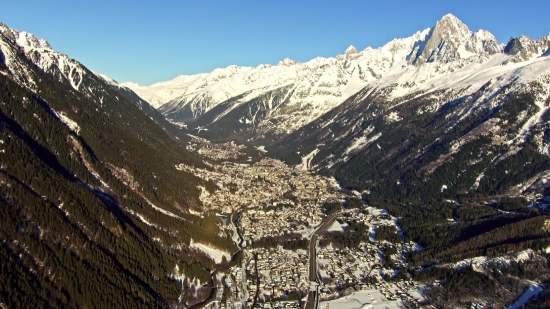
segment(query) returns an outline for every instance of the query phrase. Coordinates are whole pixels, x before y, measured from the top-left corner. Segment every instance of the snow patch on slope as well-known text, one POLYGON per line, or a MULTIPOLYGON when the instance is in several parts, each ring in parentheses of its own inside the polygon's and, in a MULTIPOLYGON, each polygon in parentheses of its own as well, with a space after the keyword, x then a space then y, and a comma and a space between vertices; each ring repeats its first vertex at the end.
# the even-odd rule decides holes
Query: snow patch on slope
POLYGON ((302 162, 299 166, 298 164, 298 168, 305 171, 306 170, 308 170, 312 168, 311 163, 312 160, 319 151, 319 149, 317 148, 311 152, 307 155, 303 157, 302 158, 302 162))
POLYGON ((501 264, 507 266, 514 262, 523 262, 531 259, 531 257, 535 252, 531 249, 526 249, 511 255, 502 256, 489 259, 485 256, 480 256, 467 259, 454 263, 447 264, 449 266, 458 269, 471 266, 476 270, 477 268, 481 271, 487 267, 491 264, 501 264))
POLYGON ((373 131, 371 130, 369 131, 367 130, 366 134, 358 138, 354 139, 354 140, 350 146, 348 147, 344 153, 344 155, 346 155, 358 149, 361 149, 373 142, 375 141, 382 136, 382 132, 380 132, 369 138, 368 139, 368 135, 373 131))
MULTIPOLYGON (((70 84, 75 90, 79 90, 80 86, 82 82, 85 70, 78 62, 70 58, 66 55, 56 51, 43 39, 37 38, 28 32, 15 30, 1 24, 0 29, 1 33, 13 39, 13 43, 17 45, 32 62, 47 73, 53 73, 56 67, 59 72, 70 84)), ((32 80, 31 74, 20 68, 25 66, 16 63, 14 55, 10 52, 11 48, 2 40, 0 40, 0 48, 3 53, 7 53, 6 63, 14 75, 16 75, 17 79, 25 85, 28 85, 27 79, 31 79, 31 84, 35 84, 32 80)))
POLYGON ((60 122, 64 123, 67 127, 78 135, 79 135, 80 131, 80 128, 78 124, 74 121, 69 118, 64 112, 58 113, 52 109, 51 108, 51 112, 55 115, 54 116, 60 120, 60 122))
POLYGON ((212 258, 215 262, 217 264, 221 263, 224 256, 225 256, 228 261, 231 259, 231 255, 228 253, 224 251, 209 246, 204 244, 193 242, 191 239, 191 242, 190 247, 195 248, 205 253, 212 258))
POLYGON ((516 302, 506 307, 506 309, 519 309, 523 305, 530 299, 546 289, 546 286, 543 284, 533 284, 524 292, 516 302))

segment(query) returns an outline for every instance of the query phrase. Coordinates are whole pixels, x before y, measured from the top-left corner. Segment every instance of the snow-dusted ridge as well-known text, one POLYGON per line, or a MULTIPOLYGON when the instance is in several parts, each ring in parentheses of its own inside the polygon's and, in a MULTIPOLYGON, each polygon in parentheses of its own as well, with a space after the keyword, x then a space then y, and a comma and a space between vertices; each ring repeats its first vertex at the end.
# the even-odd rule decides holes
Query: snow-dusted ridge
MULTIPOLYGON (((542 56, 547 53, 550 36, 535 41, 526 37, 521 37, 517 41, 511 40, 508 45, 497 42, 496 38, 487 30, 472 31, 454 15, 447 13, 435 26, 415 33, 411 37, 395 39, 378 48, 368 47, 361 52, 351 45, 343 54, 327 58, 316 58, 303 63, 285 59, 275 65, 265 64, 254 67, 230 66, 202 74, 178 76, 172 80, 144 86, 133 83, 120 84, 137 93, 140 97, 159 109, 166 117, 175 121, 184 121, 200 117, 220 104, 238 96, 245 96, 232 103, 231 108, 219 113, 208 126, 230 115, 232 110, 281 87, 289 88, 283 100, 276 105, 263 106, 267 115, 260 119, 241 120, 259 136, 269 133, 277 135, 288 134, 316 119, 331 109, 339 105, 365 87, 378 88, 391 87, 389 98, 396 98, 420 91, 429 91, 451 88, 464 89, 471 93, 490 80, 509 74, 502 82, 510 82, 509 77, 532 78, 540 75, 516 71, 535 62, 544 61, 542 56)), ((261 107, 254 107, 253 116, 261 107)))
MULTIPOLYGON (((80 63, 70 58, 66 55, 58 52, 53 49, 46 40, 38 38, 28 32, 15 30, 0 23, 0 33, 12 39, 19 46, 23 53, 39 67, 46 72, 53 73, 55 69, 61 75, 59 78, 64 78, 68 80, 71 85, 75 90, 79 90, 85 70, 80 63)), ((23 64, 19 64, 9 45, 10 43, 0 39, 0 50, 4 55, 6 64, 10 69, 13 76, 21 83, 32 89, 35 83, 30 75, 26 71, 23 64)))

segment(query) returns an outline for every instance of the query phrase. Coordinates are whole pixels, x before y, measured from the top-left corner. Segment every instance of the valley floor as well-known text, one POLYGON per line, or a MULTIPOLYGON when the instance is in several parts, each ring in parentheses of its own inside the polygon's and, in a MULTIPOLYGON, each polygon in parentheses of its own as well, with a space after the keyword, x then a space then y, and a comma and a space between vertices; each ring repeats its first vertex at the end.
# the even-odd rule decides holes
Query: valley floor
MULTIPOLYGON (((362 204, 352 208, 348 202, 352 199, 359 200, 357 192, 343 190, 335 185, 333 179, 313 174, 303 169, 290 167, 277 160, 265 158, 258 162, 245 164, 226 161, 215 165, 210 169, 197 170, 181 164, 176 168, 192 172, 201 178, 217 184, 215 190, 203 188, 201 199, 206 209, 228 215, 229 219, 224 229, 241 248, 242 258, 236 266, 217 274, 214 281, 217 288, 216 294, 206 306, 213 308, 236 308, 260 306, 264 308, 298 308, 304 305, 308 308, 382 308, 414 307, 424 304, 426 298, 422 295, 424 290, 440 286, 439 279, 427 284, 413 280, 407 273, 399 275, 400 271, 410 266, 405 258, 409 254, 423 249, 415 242, 405 242, 397 220, 384 210, 362 204), (390 238, 377 236, 378 230, 393 231, 390 238), (317 242, 312 252, 308 244, 312 239, 317 242), (315 265, 316 274, 310 275, 310 265, 315 265), (325 225, 321 233, 318 227, 325 225)), ((209 144, 208 149, 213 158, 219 159, 227 145, 217 148, 214 144, 209 144)), ((460 269, 465 263, 443 264, 439 267, 460 269)), ((483 272, 482 265, 476 262, 474 267, 483 272)), ((218 253, 215 257, 218 264, 221 258, 218 253)))

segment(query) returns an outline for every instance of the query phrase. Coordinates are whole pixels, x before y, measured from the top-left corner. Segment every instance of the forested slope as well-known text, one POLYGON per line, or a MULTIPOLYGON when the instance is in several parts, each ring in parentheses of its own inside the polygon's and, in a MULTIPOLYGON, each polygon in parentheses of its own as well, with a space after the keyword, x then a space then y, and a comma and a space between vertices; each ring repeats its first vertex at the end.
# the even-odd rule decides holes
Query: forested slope
POLYGON ((10 308, 69 308, 92 307, 102 308, 183 306, 181 277, 206 282, 214 262, 206 255, 189 246, 191 240, 232 252, 235 248, 231 240, 221 236, 215 216, 198 217, 193 211, 202 212, 198 186, 205 185, 201 179, 175 168, 180 163, 203 167, 203 163, 184 150, 161 128, 133 103, 119 95, 102 80, 75 61, 81 72, 76 88, 74 76, 62 71, 57 64, 43 69, 10 37, 2 34, 0 49, 0 169, 0 275, 3 283, 0 287, 0 303, 10 308))

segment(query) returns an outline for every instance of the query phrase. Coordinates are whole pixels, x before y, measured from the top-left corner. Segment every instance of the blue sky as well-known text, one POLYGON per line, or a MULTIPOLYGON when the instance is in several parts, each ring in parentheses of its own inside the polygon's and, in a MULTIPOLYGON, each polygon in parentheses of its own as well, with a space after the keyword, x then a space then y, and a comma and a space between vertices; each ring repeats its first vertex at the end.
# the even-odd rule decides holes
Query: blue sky
POLYGON ((491 31, 499 41, 506 43, 511 36, 528 35, 536 39, 550 32, 547 15, 550 10, 550 1, 494 1, 490 0, 462 1, 290 1, 283 0, 271 1, 260 0, 250 1, 225 0, 221 1, 182 1, 72 0, 68 1, 3 0, 0 10, 0 21, 15 29, 27 31, 47 40, 53 48, 81 62, 90 69, 110 76, 120 82, 131 81, 146 85, 171 79, 179 75, 208 72, 216 68, 231 65, 255 66, 264 63, 274 64, 287 57, 294 60, 307 61, 318 56, 329 57, 342 53, 351 44, 362 50, 368 46, 375 48, 383 45, 394 38, 407 37, 415 32, 433 26, 444 14, 453 13, 474 31, 481 28, 491 31))

